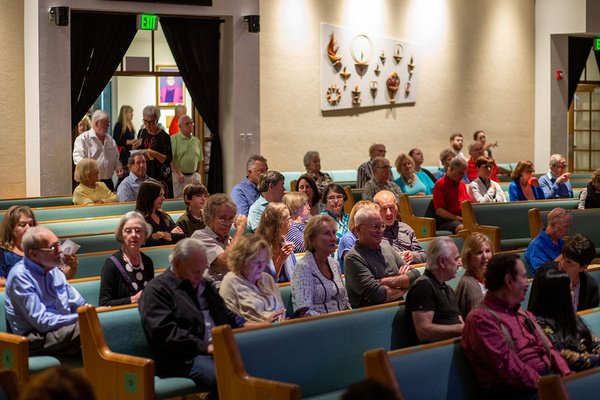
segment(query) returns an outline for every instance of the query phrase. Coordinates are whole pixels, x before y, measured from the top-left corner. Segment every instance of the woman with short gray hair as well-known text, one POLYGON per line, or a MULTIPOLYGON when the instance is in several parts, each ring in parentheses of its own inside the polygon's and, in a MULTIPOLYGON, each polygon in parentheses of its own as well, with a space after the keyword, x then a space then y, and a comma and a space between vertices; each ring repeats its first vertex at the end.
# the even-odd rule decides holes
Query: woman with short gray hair
POLYGON ((320 154, 316 151, 309 151, 304 155, 303 162, 307 170, 307 174, 311 176, 314 180, 320 193, 324 192, 323 191, 333 180, 329 174, 320 171, 321 166, 320 161, 320 154))

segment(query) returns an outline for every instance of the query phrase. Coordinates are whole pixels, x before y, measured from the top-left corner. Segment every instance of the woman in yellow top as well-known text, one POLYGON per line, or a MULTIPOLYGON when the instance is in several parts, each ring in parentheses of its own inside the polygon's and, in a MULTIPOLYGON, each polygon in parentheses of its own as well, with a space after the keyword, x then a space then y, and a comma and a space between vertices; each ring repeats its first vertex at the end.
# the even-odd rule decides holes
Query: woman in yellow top
POLYGON ((116 194, 110 191, 104 183, 99 181, 99 172, 97 163, 94 159, 86 158, 80 161, 76 166, 74 175, 74 179, 80 183, 75 189, 73 193, 73 202, 75 205, 92 204, 100 204, 105 203, 118 202, 119 200, 116 194))

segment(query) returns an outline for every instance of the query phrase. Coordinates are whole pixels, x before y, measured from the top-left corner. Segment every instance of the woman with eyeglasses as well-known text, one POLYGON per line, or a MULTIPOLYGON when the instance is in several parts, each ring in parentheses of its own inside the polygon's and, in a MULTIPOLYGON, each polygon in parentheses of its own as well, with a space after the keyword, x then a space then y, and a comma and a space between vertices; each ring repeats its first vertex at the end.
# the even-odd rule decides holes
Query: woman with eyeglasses
POLYGON ((154 276, 154 272, 152 259, 139 250, 153 229, 145 220, 144 216, 136 211, 130 211, 121 218, 115 231, 115 238, 122 244, 122 248, 107 259, 102 267, 99 300, 99 306, 114 306, 138 303, 143 290, 147 284, 154 276))
POLYGON ((410 196, 418 196, 431 195, 435 183, 423 172, 419 173, 415 172, 416 164, 412 157, 402 152, 397 158, 395 164, 396 168, 400 175, 400 177, 393 182, 398 185, 402 191, 410 196))
POLYGON ((270 274, 277 283, 289 282, 291 278, 296 261, 294 254, 294 244, 287 241, 285 237, 289 229, 291 222, 289 210, 283 203, 269 203, 266 207, 261 217, 259 225, 255 233, 266 241, 271 246, 272 258, 268 262, 265 271, 270 274))
POLYGON ((475 203, 507 202, 502 189, 498 183, 491 180, 490 178, 492 174, 494 162, 492 159, 486 156, 481 156, 476 161, 476 165, 478 173, 478 178, 471 182, 468 187, 469 191, 470 200, 475 203))
POLYGON ((343 235, 348 231, 349 215, 343 211, 345 201, 347 200, 347 195, 341 185, 335 183, 331 183, 324 189, 322 196, 321 201, 326 207, 324 211, 320 214, 325 214, 330 216, 334 219, 338 226, 336 234, 338 243, 343 235))
POLYGON ((143 119, 144 127, 140 132, 138 136, 141 142, 140 149, 147 149, 146 157, 147 161, 147 175, 159 181, 164 183, 165 191, 165 198, 173 198, 173 193, 172 174, 171 169, 172 153, 170 136, 159 127, 160 111, 158 107, 152 106, 146 106, 143 110, 143 119))
POLYGON ((545 195, 539 185, 538 179, 532 176, 535 172, 533 164, 531 161, 523 160, 518 163, 517 166, 510 176, 514 180, 509 184, 509 195, 510 201, 520 201, 545 199, 545 195))
POLYGON ((288 231, 285 237, 287 241, 294 244, 294 253, 301 253, 305 252, 304 241, 304 230, 310 215, 310 204, 307 197, 304 193, 296 192, 291 192, 284 195, 282 199, 282 203, 287 206, 290 213, 291 223, 288 231))

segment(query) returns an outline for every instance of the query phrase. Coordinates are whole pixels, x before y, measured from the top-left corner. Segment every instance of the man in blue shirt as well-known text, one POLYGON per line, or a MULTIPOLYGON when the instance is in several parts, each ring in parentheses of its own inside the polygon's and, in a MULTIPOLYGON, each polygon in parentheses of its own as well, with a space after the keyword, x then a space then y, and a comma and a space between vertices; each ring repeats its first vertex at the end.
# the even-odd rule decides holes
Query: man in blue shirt
POLYGON ((547 173, 539 178, 539 184, 543 191, 546 199, 573 198, 573 190, 569 180, 571 174, 565 173, 566 167, 566 162, 563 156, 559 154, 555 154, 550 157, 549 166, 551 167, 547 173))
POLYGON ((143 154, 134 154, 129 157, 128 164, 130 171, 129 175, 120 183, 117 189, 117 195, 120 202, 136 201, 140 185, 149 178, 146 172, 146 161, 143 154))
POLYGON ((262 155, 254 154, 247 162, 247 176, 244 181, 234 186, 230 194, 231 198, 236 205, 238 214, 248 216, 250 206, 259 198, 260 194, 257 188, 260 175, 268 170, 267 159, 261 156, 262 155))
POLYGON ((551 261, 559 261, 558 257, 561 255, 562 248, 565 243, 563 239, 568 234, 573 223, 573 218, 569 210, 561 208, 554 208, 548 215, 548 227, 541 230, 539 235, 535 239, 531 241, 525 253, 526 258, 530 272, 532 277, 535 276, 536 270, 544 263, 551 261))
POLYGON ((22 243, 24 258, 10 270, 6 283, 5 307, 8 324, 14 333, 26 336, 29 341, 29 351, 31 355, 45 354, 76 355, 81 353, 77 308, 87 303, 67 281, 65 276, 57 267, 62 266, 62 251, 58 237, 47 228, 40 226, 31 227, 23 236, 22 243))
POLYGON ((276 171, 268 171, 262 174, 261 174, 258 188, 260 195, 256 201, 250 206, 248 217, 248 224, 253 232, 255 231, 259 225, 262 214, 267 205, 271 202, 280 203, 285 192, 284 185, 284 176, 280 173, 276 171))

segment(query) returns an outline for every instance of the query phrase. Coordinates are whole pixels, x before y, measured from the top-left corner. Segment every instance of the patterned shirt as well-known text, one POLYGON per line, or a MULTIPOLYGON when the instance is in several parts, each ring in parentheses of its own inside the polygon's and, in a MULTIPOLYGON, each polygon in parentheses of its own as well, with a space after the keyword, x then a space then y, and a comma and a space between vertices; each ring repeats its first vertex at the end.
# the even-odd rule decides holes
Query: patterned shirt
POLYGON ((305 251, 304 242, 304 230, 306 226, 306 222, 299 223, 292 221, 291 225, 286 236, 286 240, 290 242, 294 243, 294 253, 301 253, 305 251))
POLYGON ((337 240, 338 244, 342 236, 348 231, 349 219, 349 214, 348 214, 343 211, 341 213, 341 219, 338 219, 336 215, 330 212, 326 209, 319 214, 323 214, 331 216, 336 222, 338 226, 337 233, 336 231, 337 240))
POLYGON ((373 201, 374 196, 379 192, 385 190, 392 192, 397 200, 399 196, 403 193, 398 185, 392 181, 388 180, 385 185, 382 185, 379 180, 373 178, 364 186, 362 200, 373 201))
POLYGON ((333 182, 333 180, 329 174, 321 171, 318 172, 321 176, 321 181, 318 180, 316 174, 312 173, 313 172, 306 171, 306 174, 311 176, 314 180, 320 193, 322 193, 327 186, 331 183, 333 182))
POLYGON ((358 166, 357 175, 356 189, 357 188, 363 188, 367 182, 371 180, 373 177, 371 162, 370 160, 358 166))
POLYGON ((386 228, 383 235, 385 240, 397 251, 401 252, 406 251, 411 251, 414 255, 414 261, 410 264, 418 264, 425 263, 427 259, 426 253, 420 245, 412 228, 405 223, 399 222, 396 220, 392 226, 386 226, 386 228))

